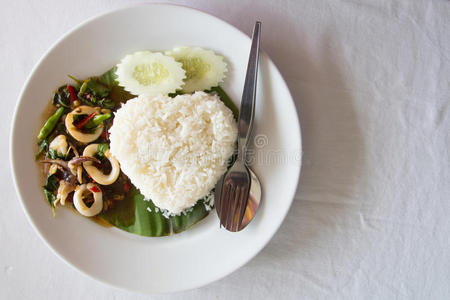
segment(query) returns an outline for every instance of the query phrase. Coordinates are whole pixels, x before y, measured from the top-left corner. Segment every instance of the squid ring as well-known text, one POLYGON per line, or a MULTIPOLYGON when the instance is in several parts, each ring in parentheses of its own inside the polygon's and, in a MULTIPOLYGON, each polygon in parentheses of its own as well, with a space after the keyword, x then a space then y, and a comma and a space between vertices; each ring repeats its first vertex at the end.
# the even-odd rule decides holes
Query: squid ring
MULTIPOLYGON (((112 168, 111 172, 109 174, 105 174, 100 170, 96 167, 95 167, 91 161, 83 162, 83 166, 88 174, 92 177, 92 179, 102 185, 109 185, 115 182, 120 174, 120 166, 116 158, 114 158, 108 149, 103 155, 110 161, 112 168)), ((97 152, 98 144, 91 144, 84 148, 83 156, 88 157, 93 157, 97 152)))
POLYGON ((74 194, 73 199, 73 203, 78 212, 84 216, 89 217, 95 216, 101 212, 103 208, 103 203, 102 192, 98 186, 92 183, 87 183, 89 184, 84 184, 77 187, 74 194), (83 195, 87 190, 93 194, 94 202, 89 208, 83 200, 83 195))

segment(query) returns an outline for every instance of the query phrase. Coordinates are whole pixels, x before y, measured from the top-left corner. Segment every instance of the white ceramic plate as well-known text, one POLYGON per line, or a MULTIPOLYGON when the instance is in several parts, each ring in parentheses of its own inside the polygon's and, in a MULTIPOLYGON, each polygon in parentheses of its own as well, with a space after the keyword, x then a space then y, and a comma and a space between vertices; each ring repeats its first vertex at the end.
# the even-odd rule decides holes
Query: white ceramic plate
MULTIPOLYGON (((116 229, 104 228, 65 209, 59 209, 54 219, 40 187, 43 180, 34 159, 36 148, 36 136, 42 123, 42 113, 56 87, 68 82, 67 73, 80 78, 102 73, 114 65, 126 54, 142 49, 163 50, 182 45, 199 46, 215 50, 226 58, 229 66, 228 76, 223 87, 238 106, 243 85, 250 45, 250 38, 230 25, 210 15, 186 7, 167 5, 144 5, 114 11, 87 21, 64 36, 46 53, 33 70, 23 89, 16 109, 11 136, 11 164, 17 189, 26 214, 40 236, 54 252, 66 262, 89 276, 109 284, 131 290, 153 293, 173 292, 199 287, 226 276, 246 263, 264 247, 274 234, 286 215, 294 196, 300 170, 301 142, 299 124, 294 103, 286 85, 278 70, 268 56, 263 54, 261 58, 254 131, 255 140, 253 169, 260 177, 263 188, 263 201, 255 219, 245 230, 239 233, 232 233, 219 229, 217 215, 213 212, 203 221, 183 233, 169 237, 151 238, 140 237, 116 229)), ((266 29, 262 24, 262 41, 266 29)))

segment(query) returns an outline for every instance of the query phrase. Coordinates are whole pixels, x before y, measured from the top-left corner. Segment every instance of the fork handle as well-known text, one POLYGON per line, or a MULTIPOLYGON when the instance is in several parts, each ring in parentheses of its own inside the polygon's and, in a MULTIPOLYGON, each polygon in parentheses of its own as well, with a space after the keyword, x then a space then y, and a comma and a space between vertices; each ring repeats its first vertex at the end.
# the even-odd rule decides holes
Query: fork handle
POLYGON ((253 122, 256 90, 258 68, 260 41, 261 22, 257 21, 255 24, 253 32, 251 48, 245 80, 238 123, 238 159, 245 159, 246 150, 248 141, 251 131, 253 122))

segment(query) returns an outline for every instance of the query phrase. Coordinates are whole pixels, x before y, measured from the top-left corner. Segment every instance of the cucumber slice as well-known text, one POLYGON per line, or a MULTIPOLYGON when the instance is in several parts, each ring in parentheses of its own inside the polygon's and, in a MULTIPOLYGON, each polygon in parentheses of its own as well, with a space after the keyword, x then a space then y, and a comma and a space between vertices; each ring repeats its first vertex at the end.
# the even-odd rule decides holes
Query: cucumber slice
POLYGON ((155 53, 148 51, 141 51, 125 56, 117 66, 116 74, 118 83, 126 90, 135 95, 145 95, 151 97, 161 94, 165 95, 176 92, 184 84, 183 80, 186 76, 181 63, 175 61, 172 57, 164 55, 161 53, 155 53))
POLYGON ((177 47, 170 51, 166 51, 165 54, 173 57, 177 62, 181 62, 186 73, 185 85, 183 87, 183 91, 188 93, 196 91, 208 90, 212 87, 217 86, 222 82, 225 77, 225 73, 227 70, 227 66, 222 56, 217 55, 212 51, 203 49, 199 47, 177 47))

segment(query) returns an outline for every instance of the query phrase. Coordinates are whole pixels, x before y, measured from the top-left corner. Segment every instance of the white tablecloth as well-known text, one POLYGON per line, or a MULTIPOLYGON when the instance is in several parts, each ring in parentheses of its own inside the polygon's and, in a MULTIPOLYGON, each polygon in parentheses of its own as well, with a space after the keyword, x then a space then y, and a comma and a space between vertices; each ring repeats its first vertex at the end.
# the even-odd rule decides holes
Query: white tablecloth
MULTIPOLYGON (((157 299, 450 299, 450 167, 450 1, 331 0, 289 1, 231 1, 187 0, 173 2, 190 5, 219 16, 249 34, 256 18, 263 22, 262 45, 281 70, 294 96, 301 121, 304 149, 302 174, 294 203, 282 227, 263 251, 247 265, 221 281, 199 289, 174 295, 153 296, 157 299)), ((2 109, 0 155, 1 202, 0 217, 0 299, 142 299, 146 296, 115 289, 92 280, 63 263, 41 241, 28 223, 13 189, 8 160, 8 138, 13 111, 20 89, 33 66, 39 58, 63 33, 89 17, 135 1, 2 1, 0 39, 0 86, 2 109)))

